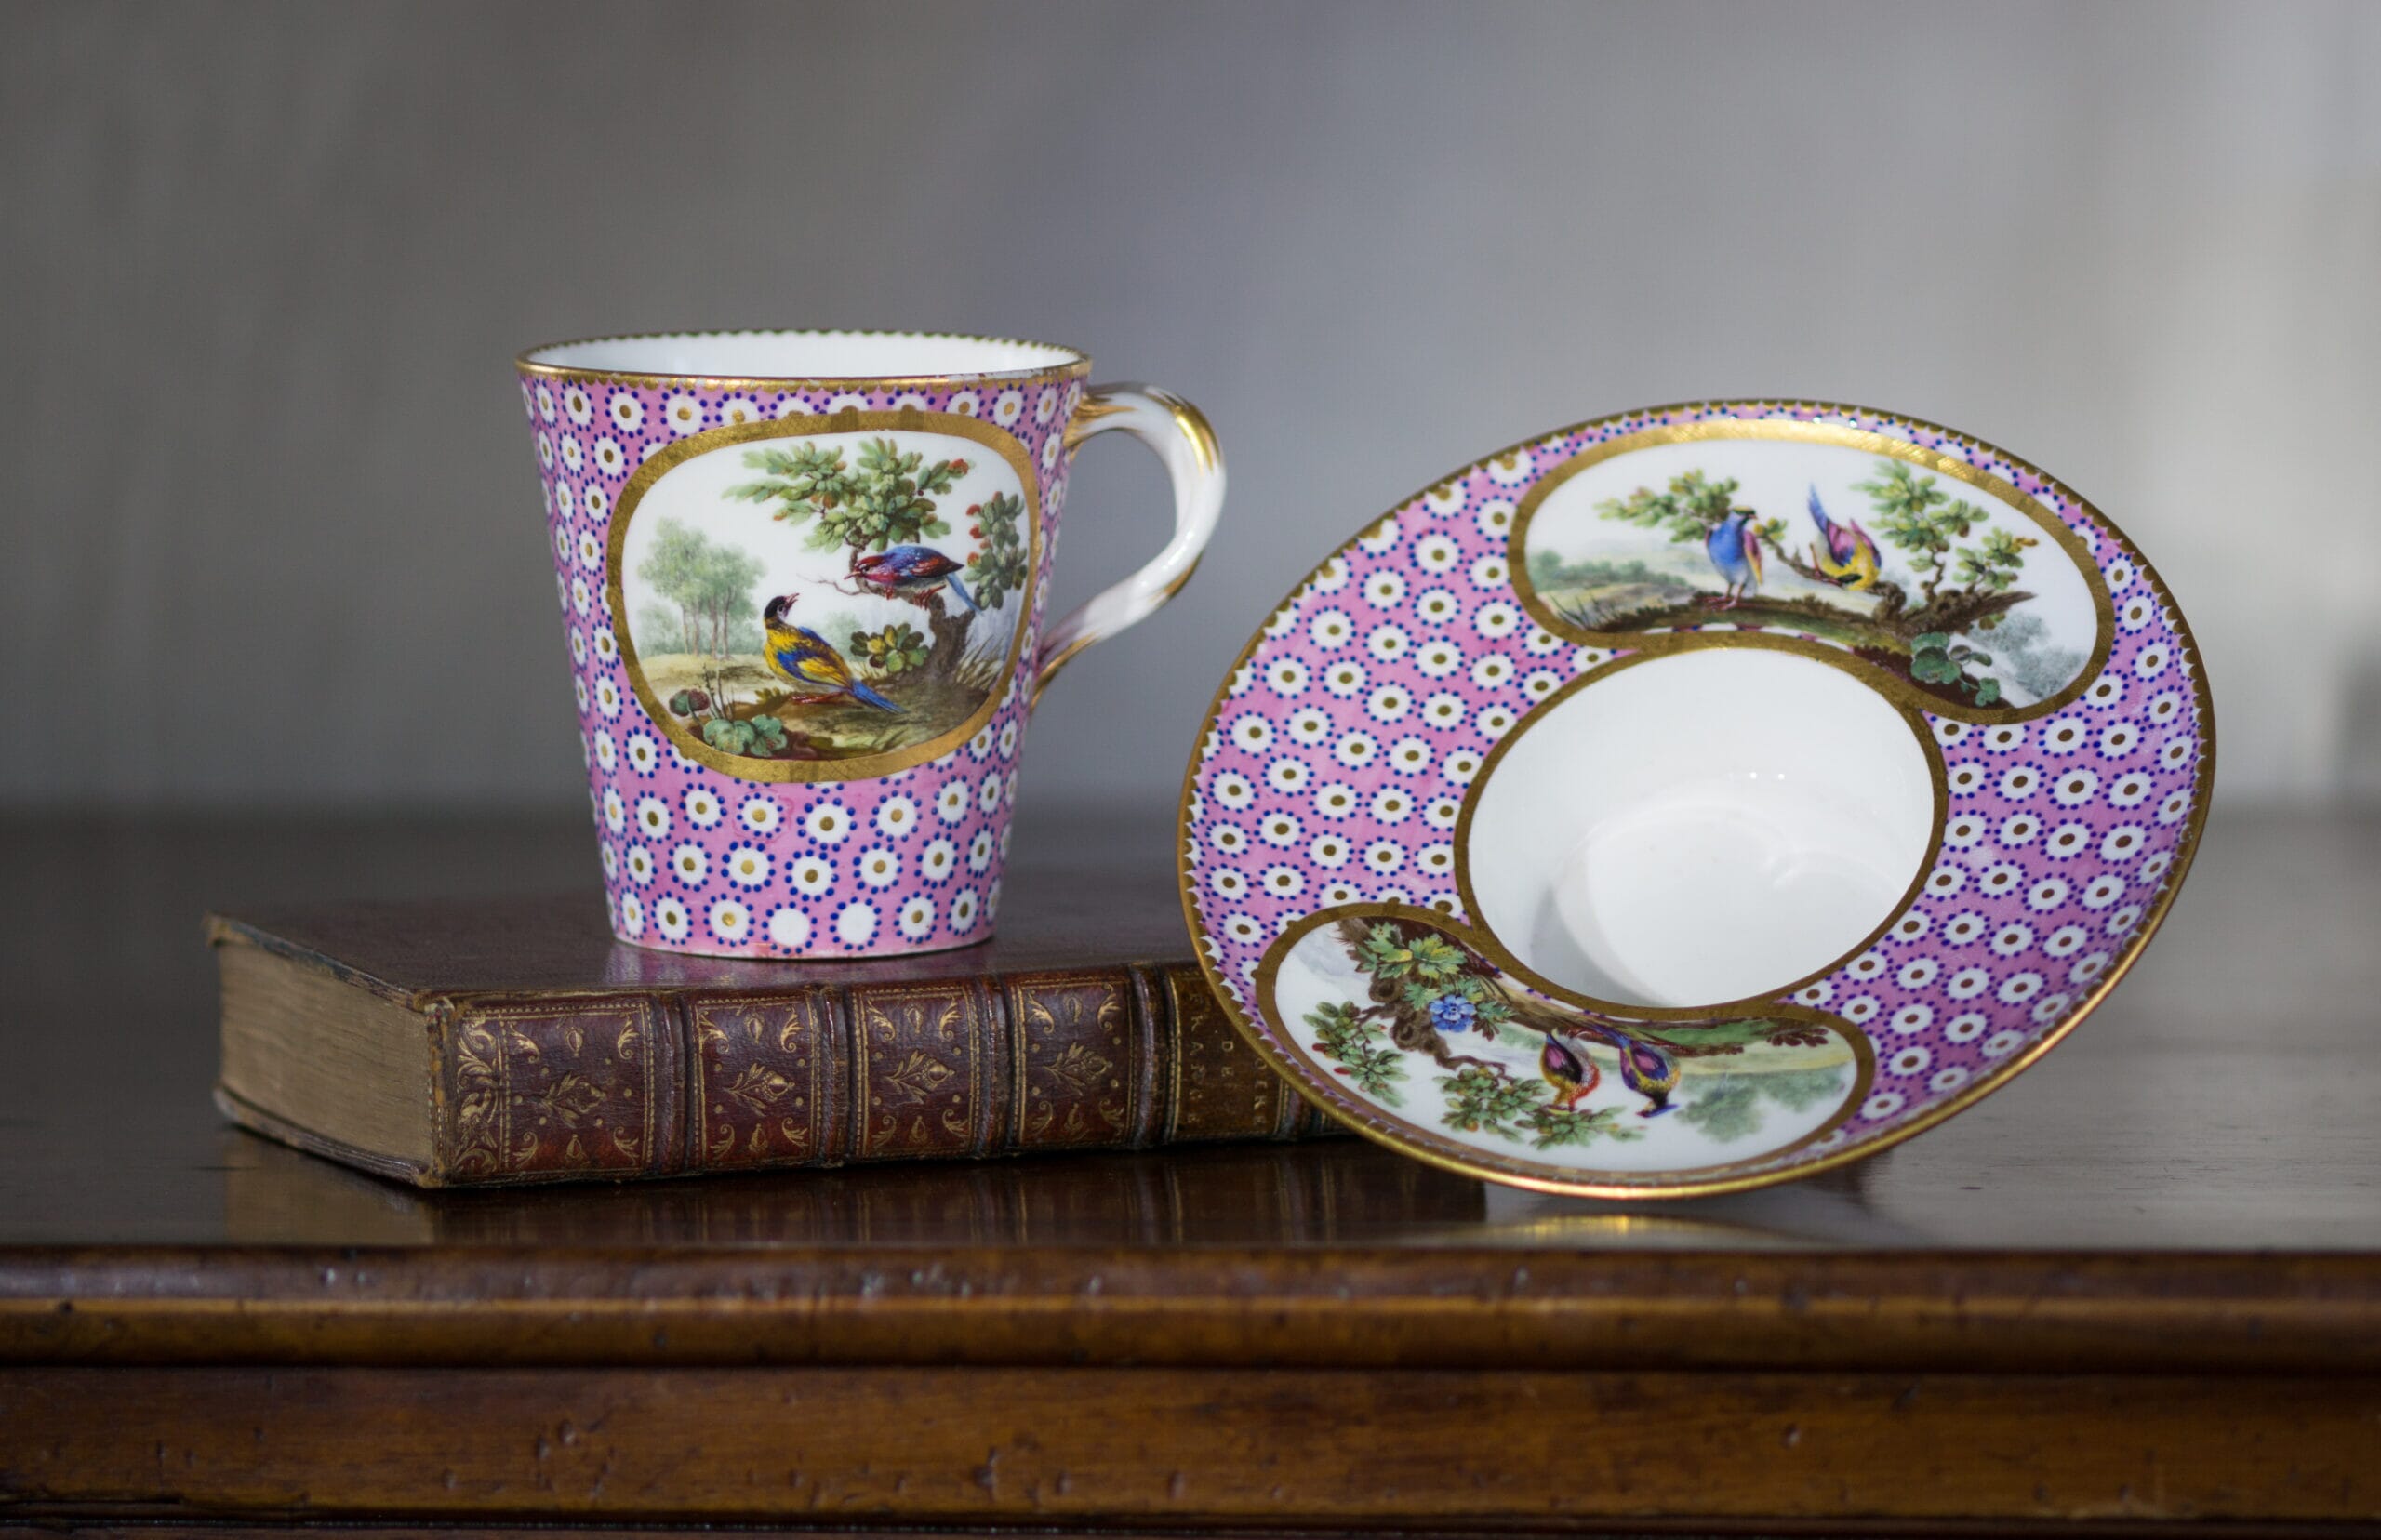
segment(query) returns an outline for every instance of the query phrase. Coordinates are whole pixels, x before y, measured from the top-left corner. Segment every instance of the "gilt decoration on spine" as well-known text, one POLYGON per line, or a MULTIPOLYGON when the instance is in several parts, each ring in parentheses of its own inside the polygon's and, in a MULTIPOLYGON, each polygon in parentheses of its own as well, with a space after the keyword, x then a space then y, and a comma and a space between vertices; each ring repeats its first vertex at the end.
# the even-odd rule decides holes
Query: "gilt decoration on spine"
POLYGON ((693 997, 686 1005, 694 1035, 694 1114, 700 1142, 699 1158, 705 1169, 819 1163, 833 1157, 827 1139, 829 1106, 821 1048, 826 1014, 833 1008, 824 990, 813 989, 769 997, 693 997))
POLYGON ((446 1163, 459 1180, 532 1179, 558 1175, 645 1175, 657 1155, 656 1009, 650 1000, 634 998, 525 1002, 459 1000, 437 1009, 444 1082, 446 1163))

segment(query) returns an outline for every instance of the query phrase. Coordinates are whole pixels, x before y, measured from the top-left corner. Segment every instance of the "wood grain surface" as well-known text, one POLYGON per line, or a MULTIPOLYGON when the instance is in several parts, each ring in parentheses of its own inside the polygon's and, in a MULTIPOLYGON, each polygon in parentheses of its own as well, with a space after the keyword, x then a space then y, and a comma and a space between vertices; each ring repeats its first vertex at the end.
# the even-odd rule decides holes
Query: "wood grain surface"
MULTIPOLYGON (((0 1047, 0 1521, 218 1534, 313 1525, 771 1525, 789 1533, 2305 1533, 2381 1530, 2381 1070, 2369 1050, 2381 1020, 2381 825, 2370 820, 2220 817, 2168 931, 2105 1010, 2034 1070, 1945 1127, 1842 1172, 1772 1190, 1686 1203, 1603 1204, 1486 1188, 1354 1141, 741 1175, 668 1184, 446 1194, 405 1190, 224 1127, 206 1102, 214 1028, 201 909, 348 895, 544 891, 584 880, 586 831, 571 825, 21 823, 0 827, 0 962, 17 1016, 0 1047)), ((1100 862, 1147 859, 1164 901, 1164 823, 1026 825, 1012 900, 1068 891, 1100 862)))
POLYGON ((1377 1525, 1681 1515, 1723 1521, 1846 1515, 1910 1519, 2315 1519, 2381 1514, 2381 1383, 2250 1377, 2226 1382, 2216 1415, 2200 1382, 2170 1376, 1614 1374, 879 1368, 738 1371, 20 1370, 0 1386, 0 1432, 11 1449, 10 1498, 29 1511, 104 1504, 119 1512, 468 1520, 541 1517, 739 1521, 797 1514, 915 1522, 1243 1523, 1316 1516, 1377 1525))

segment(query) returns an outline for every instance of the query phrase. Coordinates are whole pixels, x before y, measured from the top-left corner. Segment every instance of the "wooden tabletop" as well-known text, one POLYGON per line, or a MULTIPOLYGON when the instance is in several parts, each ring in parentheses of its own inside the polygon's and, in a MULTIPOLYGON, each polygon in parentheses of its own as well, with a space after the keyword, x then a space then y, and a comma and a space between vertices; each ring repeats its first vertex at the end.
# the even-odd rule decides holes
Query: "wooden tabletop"
MULTIPOLYGON (((592 1188, 436 1195, 395 1188, 234 1131, 210 1107, 215 1009, 201 911, 332 898, 583 888, 593 856, 583 821, 21 820, 0 830, 0 1521, 313 1520, 1129 1527, 1884 1529, 2381 1522, 2381 819, 2219 815, 2164 934, 2103 1010, 2035 1069, 1945 1126, 1842 1171, 1756 1193, 1683 1202, 1593 1203, 1482 1187, 1350 1139, 1141 1155, 902 1166, 592 1188)), ((1102 861, 1171 883, 1166 821, 1049 816, 1019 829, 1012 907, 1102 861)))

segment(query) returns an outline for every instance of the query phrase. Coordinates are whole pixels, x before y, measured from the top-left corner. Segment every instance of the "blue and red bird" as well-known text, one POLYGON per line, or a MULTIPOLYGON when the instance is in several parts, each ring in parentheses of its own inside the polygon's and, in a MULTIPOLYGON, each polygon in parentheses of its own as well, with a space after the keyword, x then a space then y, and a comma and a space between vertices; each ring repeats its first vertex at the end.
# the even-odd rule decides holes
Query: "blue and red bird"
POLYGON ((771 670, 793 688, 795 702, 815 705, 846 698, 892 714, 903 714, 903 709, 861 681, 837 649, 814 631, 791 623, 786 613, 800 596, 790 594, 773 598, 765 609, 765 660, 771 670))
POLYGON ((906 597, 923 605, 928 593, 947 586, 972 612, 982 608, 959 580, 964 565, 938 551, 918 545, 901 545, 883 551, 860 555, 852 563, 851 575, 869 589, 887 597, 906 597))
POLYGON ((1707 553, 1727 587, 1719 603, 1722 608, 1733 608, 1746 596, 1758 591, 1764 572, 1759 537, 1753 524, 1754 511, 1745 508, 1732 509, 1706 538, 1707 553))
POLYGON ((1856 521, 1846 520, 1839 524, 1829 518, 1814 484, 1808 492, 1807 508, 1820 536, 1820 544, 1813 548, 1814 564, 1839 585, 1852 591, 1867 591, 1879 580, 1882 564, 1878 544, 1856 521))

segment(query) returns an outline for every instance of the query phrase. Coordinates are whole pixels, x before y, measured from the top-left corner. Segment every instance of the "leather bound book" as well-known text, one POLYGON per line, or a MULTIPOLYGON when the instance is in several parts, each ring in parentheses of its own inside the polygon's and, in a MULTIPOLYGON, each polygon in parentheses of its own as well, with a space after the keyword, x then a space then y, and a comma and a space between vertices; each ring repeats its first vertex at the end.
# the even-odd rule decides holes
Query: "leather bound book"
POLYGON ((608 1180, 880 1161, 1297 1137, 1323 1132, 1322 1120, 1242 1043, 1192 961, 1172 895, 1099 873, 1020 873, 996 938, 977 947, 898 959, 778 963, 654 953, 615 942, 596 896, 359 904, 207 921, 221 974, 222 1057, 216 1101, 228 1116, 256 1132, 379 1175, 431 1188, 608 1180))

